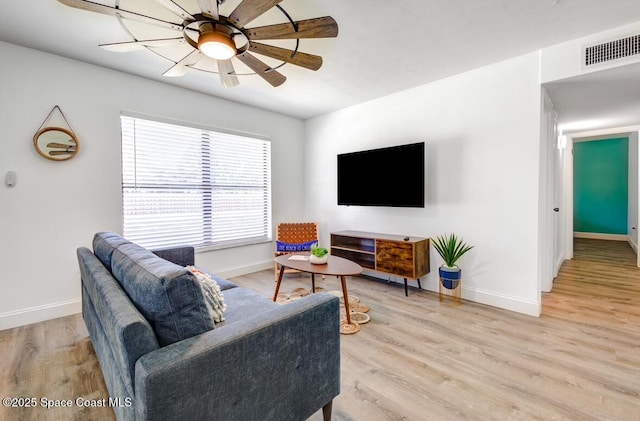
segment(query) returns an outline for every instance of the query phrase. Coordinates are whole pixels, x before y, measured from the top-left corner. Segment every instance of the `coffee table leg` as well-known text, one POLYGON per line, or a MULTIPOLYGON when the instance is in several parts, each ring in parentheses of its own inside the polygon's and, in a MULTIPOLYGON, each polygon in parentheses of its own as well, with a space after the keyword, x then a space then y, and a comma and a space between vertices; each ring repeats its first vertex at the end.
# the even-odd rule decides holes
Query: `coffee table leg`
POLYGON ((317 292, 315 290, 315 275, 312 271, 311 275, 312 287, 312 291, 313 293, 317 292))
POLYGON ((350 312, 348 295, 347 290, 347 288, 345 276, 340 276, 341 280, 343 295, 344 299, 345 307, 347 322, 349 324, 351 324, 350 312))
POLYGON ((279 291, 285 268, 285 266, 281 265, 280 266, 280 270, 273 299, 274 303, 276 301, 279 291))

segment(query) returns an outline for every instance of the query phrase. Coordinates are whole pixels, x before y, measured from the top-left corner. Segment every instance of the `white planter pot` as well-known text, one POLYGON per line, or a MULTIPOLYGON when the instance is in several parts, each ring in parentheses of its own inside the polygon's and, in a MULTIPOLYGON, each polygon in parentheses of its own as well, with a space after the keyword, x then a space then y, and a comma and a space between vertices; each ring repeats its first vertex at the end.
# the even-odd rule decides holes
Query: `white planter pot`
POLYGON ((309 262, 312 264, 326 264, 328 260, 329 255, 327 253, 326 255, 322 257, 318 257, 312 254, 309 258, 309 262))

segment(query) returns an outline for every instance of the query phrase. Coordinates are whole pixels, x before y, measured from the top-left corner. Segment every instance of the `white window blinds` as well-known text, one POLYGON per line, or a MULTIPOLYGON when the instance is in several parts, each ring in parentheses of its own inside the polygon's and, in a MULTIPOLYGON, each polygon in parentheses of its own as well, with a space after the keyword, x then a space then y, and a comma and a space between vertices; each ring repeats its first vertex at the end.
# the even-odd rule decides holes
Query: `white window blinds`
POLYGON ((131 117, 122 115, 122 176, 124 237, 148 249, 187 244, 197 247, 225 247, 271 241, 270 141, 131 117))

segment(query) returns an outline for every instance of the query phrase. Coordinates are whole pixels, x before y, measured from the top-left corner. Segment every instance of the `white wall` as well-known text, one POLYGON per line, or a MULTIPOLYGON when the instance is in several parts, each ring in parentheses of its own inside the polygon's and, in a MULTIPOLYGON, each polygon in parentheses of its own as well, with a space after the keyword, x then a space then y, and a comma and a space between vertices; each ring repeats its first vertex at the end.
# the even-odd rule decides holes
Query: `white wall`
MULTIPOLYGON (((309 120, 305 123, 306 153, 306 171, 310 175, 305 197, 308 215, 320 223, 322 241, 328 245, 330 231, 349 229, 429 237, 453 231, 477 247, 462 258, 464 298, 533 315, 540 315, 540 296, 538 284, 538 214, 541 92, 539 80, 540 55, 533 53, 309 120), (336 155, 345 152, 410 143, 426 141, 426 205, 424 209, 336 206, 336 155)), ((424 286, 436 292, 437 269, 441 262, 432 251, 431 271, 424 286)), ((367 171, 402 171, 402 168, 363 168, 363 183, 367 180, 367 171)))
MULTIPOLYGON (((273 174, 273 221, 299 219, 303 209, 304 174, 302 161, 303 151, 303 121, 133 76, 0 42, 0 125, 3 129, 0 165, 0 267, 0 329, 80 312, 80 290, 79 271, 75 253, 77 246, 90 246, 94 232, 105 230, 122 232, 119 113, 124 110, 181 121, 266 136, 272 140, 273 174), (73 160, 61 162, 48 161, 37 154, 32 145, 32 137, 55 104, 60 106, 80 140, 80 151, 73 160), (4 187, 4 175, 11 170, 17 172, 17 185, 13 188, 4 187)), ((225 276, 271 267, 273 256, 272 242, 259 245, 197 254, 195 263, 225 276)))

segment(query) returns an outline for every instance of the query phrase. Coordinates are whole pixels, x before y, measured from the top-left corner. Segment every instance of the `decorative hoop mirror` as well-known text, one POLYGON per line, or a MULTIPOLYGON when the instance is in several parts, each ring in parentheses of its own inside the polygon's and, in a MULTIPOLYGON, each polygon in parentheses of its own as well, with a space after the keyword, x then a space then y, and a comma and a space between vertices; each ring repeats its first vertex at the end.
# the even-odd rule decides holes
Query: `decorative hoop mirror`
POLYGON ((47 159, 57 161, 64 161, 72 158, 77 154, 79 147, 79 142, 68 121, 59 106, 55 105, 50 112, 34 136, 33 141, 34 147, 39 155, 47 159), (69 129, 57 126, 47 126, 47 124, 54 114, 56 109, 69 129))
POLYGON ((74 133, 66 128, 58 127, 44 127, 37 132, 33 138, 34 146, 37 152, 46 159, 57 161, 64 161, 72 158, 77 154, 79 147, 79 143, 74 133))

